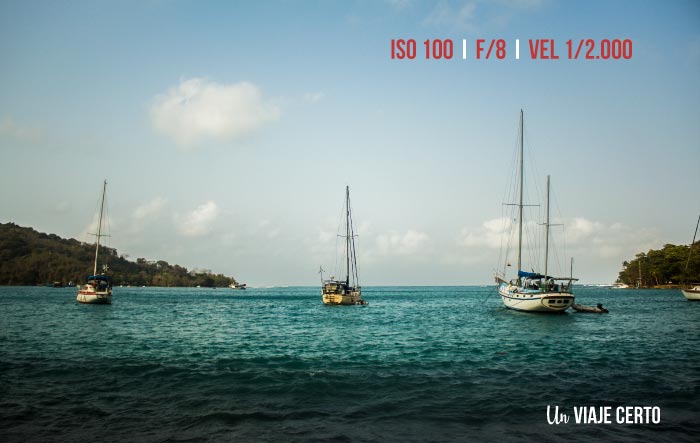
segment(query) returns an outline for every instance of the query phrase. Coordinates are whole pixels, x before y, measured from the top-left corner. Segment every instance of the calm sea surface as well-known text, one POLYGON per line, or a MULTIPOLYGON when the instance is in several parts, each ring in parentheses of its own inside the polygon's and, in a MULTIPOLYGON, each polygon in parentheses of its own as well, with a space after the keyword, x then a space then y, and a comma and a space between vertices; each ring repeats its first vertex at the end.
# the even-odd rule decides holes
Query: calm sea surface
POLYGON ((523 441, 700 441, 700 303, 686 302, 679 290, 618 290, 579 287, 576 300, 585 304, 603 303, 611 314, 536 315, 505 310, 492 287, 367 287, 363 293, 370 306, 332 307, 322 306, 319 288, 282 288, 238 290, 209 289, 115 288, 112 306, 77 305, 74 288, 0 287, 0 437, 2 441, 72 442, 115 441, 154 442, 246 441, 523 441), (573 406, 608 406, 660 406, 660 425, 574 425, 573 406), (548 425, 547 404, 572 416, 568 424, 548 425))

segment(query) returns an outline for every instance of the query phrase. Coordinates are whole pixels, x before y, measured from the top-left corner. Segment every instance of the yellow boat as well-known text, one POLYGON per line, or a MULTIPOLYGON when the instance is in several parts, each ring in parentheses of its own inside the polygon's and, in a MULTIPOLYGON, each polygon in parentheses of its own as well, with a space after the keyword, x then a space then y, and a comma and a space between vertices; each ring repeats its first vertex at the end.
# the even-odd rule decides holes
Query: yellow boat
POLYGON ((354 241, 355 235, 352 220, 349 192, 349 187, 346 185, 346 206, 345 211, 346 215, 345 232, 345 248, 346 280, 339 280, 332 276, 327 280, 323 280, 323 270, 321 267, 322 295, 323 303, 327 305, 365 305, 368 303, 362 299, 361 288, 358 275, 356 253, 354 241))

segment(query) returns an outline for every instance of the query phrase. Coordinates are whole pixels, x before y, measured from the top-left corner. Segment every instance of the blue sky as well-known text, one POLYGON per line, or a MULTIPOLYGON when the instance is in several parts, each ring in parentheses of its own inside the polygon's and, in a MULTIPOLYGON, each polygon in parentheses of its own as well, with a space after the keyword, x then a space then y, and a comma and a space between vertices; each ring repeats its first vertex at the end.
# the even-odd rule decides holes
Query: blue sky
POLYGON ((335 2, 0 2, 0 220, 87 241, 102 179, 107 178, 111 245, 132 258, 143 257, 231 274, 255 286, 316 284, 318 264, 333 268, 337 228, 346 184, 350 185, 357 225, 362 284, 490 284, 499 255, 502 202, 517 141, 519 109, 525 109, 526 148, 534 163, 527 180, 541 189, 550 173, 557 202, 556 218, 566 226, 555 233, 562 257, 575 256, 577 273, 583 282, 613 282, 622 262, 640 251, 670 243, 689 243, 700 206, 700 108, 700 5, 696 2, 566 2, 529 0, 420 2, 395 0, 335 2), (521 60, 393 60, 389 59, 391 38, 425 38, 477 39, 521 39, 521 60), (634 42, 632 60, 566 60, 565 41, 571 39, 629 38, 634 42), (529 38, 554 38, 559 61, 527 60, 526 51, 529 38))

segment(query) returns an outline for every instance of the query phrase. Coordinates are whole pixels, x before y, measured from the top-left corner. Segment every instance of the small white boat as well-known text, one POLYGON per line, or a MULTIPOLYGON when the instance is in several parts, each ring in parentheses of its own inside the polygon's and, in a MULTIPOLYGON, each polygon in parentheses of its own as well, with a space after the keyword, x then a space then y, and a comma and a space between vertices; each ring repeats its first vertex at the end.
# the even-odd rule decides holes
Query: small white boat
POLYGON ((240 283, 234 282, 229 285, 229 288, 236 290, 246 290, 247 288, 247 284, 245 283, 240 283))
MULTIPOLYGON (((550 209, 549 205, 550 183, 550 177, 547 175, 547 189, 545 235, 544 264, 544 273, 530 272, 522 270, 523 226, 523 208, 528 205, 523 205, 524 184, 523 113, 521 109, 519 131, 520 136, 519 157, 519 203, 510 205, 518 208, 518 242, 517 277, 507 281, 505 269, 497 271, 495 277, 498 292, 505 307, 514 310, 532 312, 563 312, 573 305, 575 297, 572 291, 573 282, 579 280, 572 277, 553 277, 549 275, 548 263, 549 255, 550 226, 550 209)), ((506 253, 506 266, 509 266, 506 253)))
MULTIPOLYGON (((101 233, 104 210, 104 202, 107 182, 105 180, 103 184, 103 189, 101 198, 100 209, 96 239, 95 259, 94 264, 93 274, 88 277, 87 283, 79 287, 77 297, 77 301, 81 303, 92 304, 111 304, 112 298, 112 284, 111 277, 103 273, 97 274, 100 237, 106 236, 101 233)), ((103 265, 103 270, 106 271, 107 267, 103 265)))
POLYGON ((323 269, 320 269, 322 286, 322 300, 324 304, 331 305, 364 305, 368 303, 362 299, 357 266, 355 245, 354 241, 355 235, 352 221, 352 217, 349 194, 349 187, 346 185, 346 206, 345 210, 346 216, 345 231, 345 262, 346 280, 339 280, 332 276, 329 280, 323 280, 323 269))
MULTIPOLYGON (((700 301, 700 284, 695 284, 687 285, 683 283, 681 285, 681 289, 683 294, 688 301, 700 301)), ((683 275, 685 276, 687 272, 690 262, 697 235, 698 229, 700 225, 700 216, 699 216, 692 242, 689 248, 688 258, 686 264, 683 275)))

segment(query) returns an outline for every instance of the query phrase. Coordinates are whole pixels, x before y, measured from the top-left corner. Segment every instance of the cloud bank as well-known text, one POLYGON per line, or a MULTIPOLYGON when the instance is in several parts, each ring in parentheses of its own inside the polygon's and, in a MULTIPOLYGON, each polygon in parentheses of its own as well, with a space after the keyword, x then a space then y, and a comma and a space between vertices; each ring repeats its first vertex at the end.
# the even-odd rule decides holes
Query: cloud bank
POLYGON ((205 235, 211 231, 211 227, 219 212, 218 206, 212 201, 208 201, 187 214, 183 220, 179 224, 179 230, 181 234, 187 237, 197 237, 205 235))
MULTIPOLYGON (((606 258, 624 258, 639 250, 650 248, 659 243, 656 234, 653 230, 629 227, 619 223, 606 224, 581 217, 576 217, 568 219, 555 221, 553 223, 564 223, 565 248, 595 257, 606 258)), ((475 229, 462 228, 458 237, 457 244, 467 249, 476 250, 483 247, 493 249, 498 249, 506 245, 508 235, 514 227, 515 222, 507 218, 498 218, 483 222, 481 226, 475 229)), ((526 222, 525 231, 538 232, 543 236, 543 229, 535 222, 526 222)), ((513 236, 511 247, 517 242, 517 232, 513 236)), ((551 235, 554 237, 558 231, 554 231, 551 235)))
POLYGON ((276 120, 279 115, 279 108, 264 98, 256 86, 247 82, 232 84, 218 84, 199 77, 181 81, 179 85, 156 97, 153 101, 150 111, 151 122, 155 131, 172 139, 181 146, 189 147, 206 140, 222 141, 236 139, 255 131, 268 122, 276 120))
POLYGON ((167 201, 162 197, 156 197, 151 200, 139 206, 134 210, 132 215, 134 219, 140 222, 145 220, 154 218, 160 215, 167 201))
POLYGON ((395 231, 378 235, 375 240, 375 252, 379 255, 403 256, 421 254, 428 248, 429 240, 428 234, 410 229, 403 234, 395 231))

